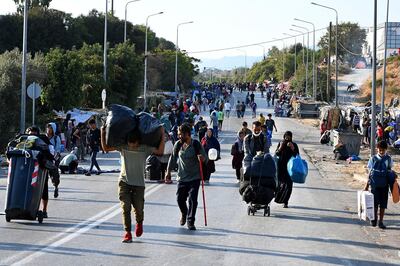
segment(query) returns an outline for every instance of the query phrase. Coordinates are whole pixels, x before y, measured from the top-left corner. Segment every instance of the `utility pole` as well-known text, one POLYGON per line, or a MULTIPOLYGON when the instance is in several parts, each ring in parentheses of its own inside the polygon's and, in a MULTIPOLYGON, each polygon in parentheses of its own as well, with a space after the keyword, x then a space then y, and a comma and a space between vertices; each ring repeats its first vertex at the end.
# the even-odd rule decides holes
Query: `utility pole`
POLYGON ((385 28, 385 39, 384 44, 385 42, 384 55, 384 62, 383 66, 384 70, 382 82, 381 104, 381 116, 380 118, 382 125, 384 121, 385 105, 385 92, 386 80, 387 60, 387 50, 388 46, 387 44, 388 39, 387 37, 388 31, 388 27, 389 7, 389 0, 387 0, 387 10, 385 28))
POLYGON ((327 65, 328 63, 327 72, 327 87, 326 91, 327 95, 327 101, 329 104, 330 98, 331 78, 331 47, 332 29, 332 22, 330 22, 329 27, 329 34, 328 51, 328 56, 327 65))
POLYGON ((111 0, 111 15, 114 16, 114 0, 111 0))
POLYGON ((375 154, 376 138, 375 139, 376 129, 376 70, 377 42, 377 0, 374 0, 374 19, 373 46, 373 68, 372 83, 372 87, 371 104, 372 102, 371 111, 371 137, 370 154, 372 158, 375 154))

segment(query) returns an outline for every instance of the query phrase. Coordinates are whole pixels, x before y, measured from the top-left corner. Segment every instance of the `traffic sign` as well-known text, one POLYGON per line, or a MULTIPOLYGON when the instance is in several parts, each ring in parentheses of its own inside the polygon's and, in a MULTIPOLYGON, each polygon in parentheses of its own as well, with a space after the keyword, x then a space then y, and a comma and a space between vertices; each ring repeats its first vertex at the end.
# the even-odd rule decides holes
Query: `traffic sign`
POLYGON ((103 89, 101 95, 102 101, 105 101, 106 99, 106 91, 107 90, 103 89))
POLYGON ((30 84, 27 89, 27 94, 31 99, 35 99, 39 98, 41 93, 41 89, 40 85, 34 82, 35 83, 30 84))

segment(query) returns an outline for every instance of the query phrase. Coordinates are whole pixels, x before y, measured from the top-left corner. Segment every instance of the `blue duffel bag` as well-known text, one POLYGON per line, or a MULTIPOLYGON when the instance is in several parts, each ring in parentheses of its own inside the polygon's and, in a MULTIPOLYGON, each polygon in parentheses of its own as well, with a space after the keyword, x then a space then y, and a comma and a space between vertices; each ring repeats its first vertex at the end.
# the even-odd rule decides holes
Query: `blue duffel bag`
POLYGON ((305 183, 306 178, 308 173, 308 167, 307 162, 300 157, 300 155, 295 156, 297 157, 292 157, 289 161, 287 165, 287 169, 289 174, 291 178, 294 183, 301 183, 301 184, 305 183))

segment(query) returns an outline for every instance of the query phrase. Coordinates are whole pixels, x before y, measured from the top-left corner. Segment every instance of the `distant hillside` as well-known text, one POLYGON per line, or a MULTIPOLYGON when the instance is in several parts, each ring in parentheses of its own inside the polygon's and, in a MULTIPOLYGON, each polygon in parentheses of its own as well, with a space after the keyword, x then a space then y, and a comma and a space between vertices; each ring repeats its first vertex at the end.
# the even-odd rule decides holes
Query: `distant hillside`
MULTIPOLYGON (((219 69, 224 70, 228 70, 240 67, 244 67, 245 61, 244 56, 233 56, 231 57, 224 57, 216 59, 204 58, 200 58, 201 62, 199 63, 200 71, 203 71, 204 67, 208 68, 210 67, 219 69)), ((256 62, 258 62, 262 60, 262 56, 256 57, 258 56, 247 56, 247 67, 250 68, 256 62)))
MULTIPOLYGON (((392 98, 399 97, 400 95, 400 56, 396 57, 389 58, 387 65, 386 82, 385 88, 386 86, 385 104, 389 104, 392 98)), ((370 99, 371 95, 372 82, 370 78, 369 80, 364 83, 361 88, 361 97, 364 98, 370 99)), ((377 103, 380 103, 381 99, 381 95, 383 74, 383 67, 377 71, 377 103)))

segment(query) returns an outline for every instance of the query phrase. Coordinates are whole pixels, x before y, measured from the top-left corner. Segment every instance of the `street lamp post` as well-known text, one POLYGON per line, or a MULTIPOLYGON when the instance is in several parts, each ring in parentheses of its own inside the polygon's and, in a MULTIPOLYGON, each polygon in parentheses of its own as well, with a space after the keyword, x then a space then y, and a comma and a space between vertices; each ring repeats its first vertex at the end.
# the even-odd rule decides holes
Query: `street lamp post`
POLYGON ((336 49, 336 57, 335 74, 335 106, 338 107, 338 14, 337 10, 331 7, 330 7, 313 2, 311 2, 311 4, 322 7, 328 9, 333 10, 336 14, 336 45, 335 43, 336 49))
POLYGON ((309 63, 308 65, 309 59, 309 54, 308 56, 309 51, 308 46, 309 48, 309 32, 308 28, 292 24, 293 27, 299 28, 305 30, 307 34, 307 39, 306 56, 306 84, 305 93, 307 96, 308 88, 308 73, 309 63))
POLYGON ((315 41, 315 27, 314 23, 307 21, 295 18, 296 21, 299 21, 308 24, 312 25, 313 29, 313 65, 313 99, 316 100, 316 86, 317 84, 316 75, 315 56, 316 51, 315 48, 316 48, 315 41))
POLYGON ((176 49, 175 72, 175 92, 177 93, 179 92, 178 83, 178 54, 179 46, 178 44, 179 28, 181 25, 190 24, 194 22, 192 21, 188 21, 190 22, 184 22, 177 25, 176 40, 176 49))
POLYGON ((303 60, 303 65, 305 65, 305 52, 304 48, 305 44, 304 36, 304 32, 298 30, 292 29, 290 29, 291 31, 296 32, 302 34, 302 42, 303 48, 302 46, 303 60))
POLYGON ((283 34, 291 37, 294 37, 295 41, 294 49, 295 49, 294 67, 294 74, 296 77, 297 65, 297 40, 295 35, 287 34, 289 33, 285 33, 283 34))
MULTIPOLYGON (((105 15, 105 19, 104 38, 104 46, 103 51, 104 49, 103 58, 103 71, 104 87, 105 89, 106 88, 107 76, 107 26, 108 0, 106 0, 105 15)), ((102 108, 105 109, 105 103, 103 100, 102 108)), ((105 93, 103 94, 106 94, 106 90, 104 89, 105 93)))
POLYGON ((147 16, 146 20, 145 39, 145 50, 144 55, 145 59, 144 64, 144 87, 143 91, 144 95, 143 94, 144 100, 144 110, 147 106, 147 98, 146 94, 147 90, 147 55, 148 37, 147 39, 148 31, 148 21, 150 17, 158 15, 163 14, 163 12, 159 12, 157 13, 152 14, 148 16, 147 16))
POLYGON ((125 13, 124 28, 124 42, 126 42, 127 38, 127 10, 128 4, 135 2, 141 1, 139 0, 131 0, 133 1, 128 1, 125 6, 125 13))
POLYGON ((244 64, 244 75, 245 73, 244 81, 246 84, 247 80, 247 52, 245 50, 237 49, 239 51, 244 53, 244 60, 245 58, 244 62, 245 66, 244 64))
POLYGON ((384 121, 385 103, 385 92, 386 78, 387 58, 387 44, 388 39, 387 37, 388 31, 388 27, 389 7, 389 0, 387 0, 387 10, 385 28, 385 38, 384 59, 383 68, 384 70, 382 82, 381 104, 381 116, 380 118, 382 125, 384 121))
POLYGON ((23 41, 22 62, 22 67, 21 88, 21 104, 20 125, 20 133, 24 133, 25 132, 25 128, 26 102, 26 74, 27 66, 26 64, 27 60, 26 56, 27 52, 27 44, 28 22, 28 1, 24 1, 24 8, 23 29, 23 41))

